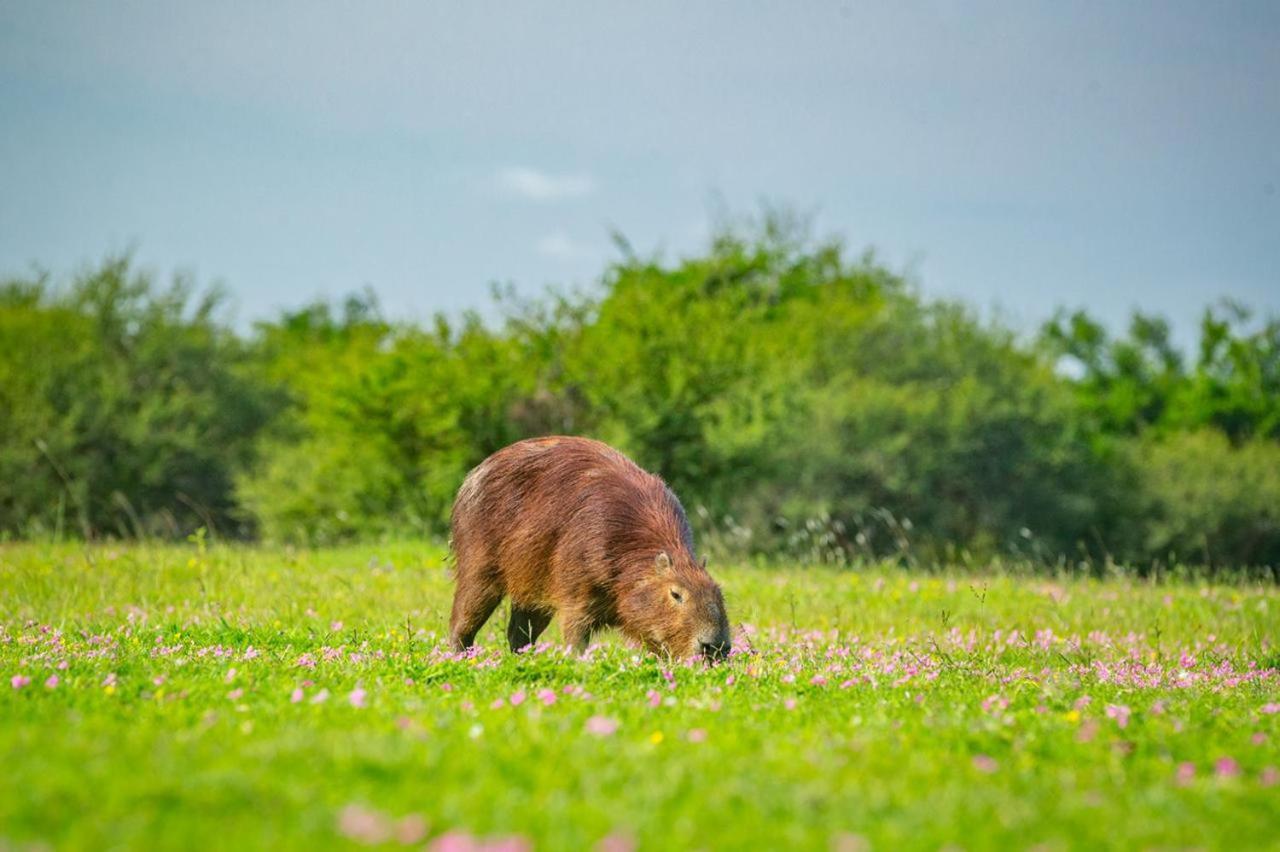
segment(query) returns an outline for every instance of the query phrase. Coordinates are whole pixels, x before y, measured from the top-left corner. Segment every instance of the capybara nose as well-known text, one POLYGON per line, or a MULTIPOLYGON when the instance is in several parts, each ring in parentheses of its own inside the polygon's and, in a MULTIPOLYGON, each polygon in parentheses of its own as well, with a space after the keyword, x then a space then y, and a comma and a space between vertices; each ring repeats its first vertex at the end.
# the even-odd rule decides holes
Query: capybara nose
POLYGON ((701 652, 703 657, 710 660, 721 660, 727 657, 730 650, 730 643, 727 639, 721 642, 709 643, 701 643, 701 652))

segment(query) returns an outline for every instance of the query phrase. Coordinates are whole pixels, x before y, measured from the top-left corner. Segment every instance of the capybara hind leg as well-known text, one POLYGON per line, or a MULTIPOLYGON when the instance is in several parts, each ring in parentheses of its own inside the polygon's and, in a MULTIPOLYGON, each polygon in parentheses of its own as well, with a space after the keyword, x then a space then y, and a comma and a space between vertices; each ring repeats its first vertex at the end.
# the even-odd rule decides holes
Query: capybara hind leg
POLYGON ((450 646, 455 652, 465 650, 473 645, 476 635, 502 600, 503 590, 495 584, 470 584, 465 587, 461 585, 455 593, 450 621, 450 646))
POLYGON ((528 609, 513 605, 507 631, 508 640, 512 651, 517 652, 535 643, 538 638, 550 623, 551 615, 543 611, 535 609, 528 609))

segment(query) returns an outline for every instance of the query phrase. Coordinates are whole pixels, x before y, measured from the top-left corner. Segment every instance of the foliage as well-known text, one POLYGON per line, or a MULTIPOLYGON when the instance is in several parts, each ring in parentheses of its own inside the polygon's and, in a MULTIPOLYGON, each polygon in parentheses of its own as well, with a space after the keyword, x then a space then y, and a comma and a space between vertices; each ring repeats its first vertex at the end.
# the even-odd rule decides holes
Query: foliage
POLYGON ((1172 342, 1170 328, 1165 320, 1139 313, 1135 314, 1127 337, 1111 339, 1103 327, 1082 312, 1056 318, 1045 326, 1044 339, 1060 354, 1070 359, 1083 375, 1077 385, 1083 404, 1110 430, 1137 434, 1149 428, 1162 432, 1214 427, 1238 443, 1252 437, 1280 439, 1280 319, 1270 319, 1254 330, 1247 330, 1252 315, 1240 305, 1225 303, 1219 310, 1208 309, 1202 318, 1197 358, 1191 367, 1172 342))
POLYGON ((1143 483, 1140 492, 1149 502, 1145 541, 1140 551, 1170 563, 1189 562, 1220 568, 1235 565, 1280 565, 1280 444, 1254 438, 1235 448, 1221 432, 1205 429, 1193 432, 1178 433, 1161 440, 1144 442, 1136 448, 1143 483))
POLYGON ((181 277, 166 289, 157 288, 148 276, 132 271, 127 260, 118 259, 76 279, 65 292, 53 289, 44 278, 0 285, 0 456, 0 535, 73 530, 85 536, 183 535, 199 526, 229 531, 239 527, 231 477, 252 460, 255 434, 272 413, 271 392, 244 377, 247 349, 216 316, 222 296, 216 291, 199 292, 181 277))
POLYGON ((238 334, 219 317, 217 292, 199 294, 184 280, 163 291, 117 259, 59 291, 43 279, 9 282, 0 295, 0 471, 0 535, 182 536, 196 526, 275 541, 314 542, 409 534, 443 537, 453 494, 467 471, 493 451, 523 437, 553 433, 585 434, 611 442, 666 478, 682 497, 703 542, 719 554, 836 561, 889 557, 914 565, 1008 557, 1050 564, 1124 562, 1144 568, 1194 554, 1216 566, 1277 564, 1270 471, 1280 436, 1280 320, 1259 323, 1231 304, 1206 311, 1194 359, 1185 357, 1162 319, 1138 313, 1126 335, 1114 337, 1086 314, 1060 315, 1029 341, 953 302, 928 299, 870 254, 851 258, 838 241, 814 241, 790 219, 773 216, 717 233, 704 253, 675 260, 636 256, 626 245, 592 290, 519 300, 509 290, 496 292, 496 320, 473 314, 416 325, 385 320, 371 292, 308 305, 238 334), (1214 470, 1248 473, 1219 483, 1214 470))
POLYGON ((1007 331, 983 325, 960 305, 926 302, 869 256, 849 262, 838 242, 811 246, 788 231, 768 227, 753 240, 722 234, 707 255, 670 266, 633 258, 612 268, 597 307, 565 347, 559 389, 579 399, 591 432, 629 451, 641 464, 664 475, 700 519, 704 532, 729 529, 719 540, 758 552, 813 555, 814 537, 802 533, 816 517, 831 534, 818 549, 830 559, 897 553, 911 559, 937 559, 946 544, 1052 555, 1089 547, 1111 527, 1113 496, 1127 481, 1089 422, 1077 414, 1070 392, 1036 351, 1022 349, 1007 331))
POLYGON ((444 530, 453 495, 468 469, 494 451, 526 435, 547 431, 546 393, 537 386, 538 342, 514 330, 508 335, 494 333, 472 314, 455 327, 440 317, 432 330, 390 325, 378 318, 376 305, 369 299, 349 303, 341 318, 335 318, 324 304, 259 327, 261 359, 269 377, 284 384, 292 402, 277 433, 266 442, 262 464, 240 478, 239 496, 270 538, 323 540, 404 530, 439 533, 444 530))

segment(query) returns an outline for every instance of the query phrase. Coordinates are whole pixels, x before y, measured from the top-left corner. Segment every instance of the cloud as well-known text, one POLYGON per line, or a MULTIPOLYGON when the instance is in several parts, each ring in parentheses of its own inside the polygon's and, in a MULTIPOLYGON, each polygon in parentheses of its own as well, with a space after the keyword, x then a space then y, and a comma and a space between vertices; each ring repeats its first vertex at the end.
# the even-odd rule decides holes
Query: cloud
POLYGON ((557 260, 573 260, 588 256, 592 253, 589 247, 574 240, 562 232, 557 232, 539 239, 534 248, 540 255, 557 260))
POLYGON ((588 175, 578 174, 557 175, 526 167, 513 167, 502 170, 497 177, 498 185, 505 191, 513 195, 536 202, 551 202, 591 195, 596 189, 595 181, 588 175))

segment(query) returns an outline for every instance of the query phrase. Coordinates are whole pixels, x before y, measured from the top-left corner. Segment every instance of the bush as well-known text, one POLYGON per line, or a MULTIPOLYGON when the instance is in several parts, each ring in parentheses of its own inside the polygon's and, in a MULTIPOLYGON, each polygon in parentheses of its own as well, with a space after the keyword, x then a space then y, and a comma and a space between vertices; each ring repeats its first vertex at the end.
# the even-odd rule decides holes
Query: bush
POLYGON ((612 269, 604 295, 568 351, 566 375, 585 399, 594 430, 667 478, 694 512, 694 523, 725 549, 824 558, 894 554, 923 559, 942 558, 947 543, 993 552, 1048 556, 1069 551, 1101 553, 1123 469, 1111 464, 1097 431, 1079 413, 1072 394, 1039 351, 1020 347, 1009 332, 982 324, 959 305, 926 302, 869 256, 849 262, 839 244, 811 245, 768 227, 754 239, 719 237, 709 255, 670 266, 632 259, 612 269))
POLYGON ((1234 448, 1226 436, 1214 430, 1204 429, 1137 443, 1133 451, 1141 473, 1137 511, 1130 512, 1142 521, 1145 533, 1140 550, 1130 555, 1134 559, 1156 559, 1171 565, 1185 563, 1215 567, 1280 565, 1280 446, 1272 442, 1254 439, 1234 448))
POLYGON ((111 261, 59 292, 42 279, 0 286, 0 469, 0 534, 183 535, 196 527, 279 540, 324 541, 380 535, 444 535, 454 492, 471 466, 514 440, 549 433, 583 434, 609 441, 672 483, 704 542, 723 553, 817 560, 893 557, 909 563, 977 561, 1001 554, 1042 563, 1119 558, 1141 567, 1158 560, 1197 560, 1213 565, 1277 563, 1276 518, 1280 411, 1280 322, 1250 326, 1247 312, 1231 307, 1205 314, 1198 357, 1189 366, 1159 318, 1137 315, 1127 336, 1113 339, 1087 315, 1060 316, 1033 342, 977 318, 962 305, 928 299, 869 254, 851 259, 837 241, 815 242, 780 218, 718 234, 704 254, 673 261, 623 254, 592 291, 523 301, 499 292, 499 323, 470 315, 420 326, 387 322, 370 293, 302 307, 239 336, 219 318, 217 292, 199 293, 185 280, 160 290, 123 260, 111 261))
POLYGON ((158 290, 148 276, 132 271, 128 258, 113 260, 78 279, 63 293, 44 280, 9 282, 0 287, 0 410, 7 412, 0 420, 0 535, 29 535, 73 530, 88 538, 106 534, 182 536, 199 526, 231 534, 248 532, 232 493, 232 477, 252 461, 255 436, 272 411, 271 394, 248 378, 245 346, 216 318, 221 296, 216 290, 199 293, 184 279, 158 290))
POLYGON ((1083 408, 1109 431, 1120 434, 1140 434, 1149 429, 1161 435, 1213 426, 1237 443, 1254 437, 1280 439, 1280 319, 1271 319, 1251 328, 1251 313, 1236 304, 1229 303, 1206 311, 1202 319, 1197 357, 1190 365, 1172 342, 1169 324, 1163 319, 1135 312, 1127 336, 1112 339, 1102 326, 1082 312, 1059 316, 1045 326, 1042 338, 1049 349, 1069 362, 1079 377, 1073 384, 1083 408))
POLYGON ((279 426, 264 444, 262 464, 240 475, 237 494, 270 539, 329 541, 367 534, 444 534, 453 497, 467 471, 489 454, 526 435, 572 428, 559 418, 569 418, 538 384, 548 333, 525 317, 512 319, 504 334, 487 328, 473 315, 455 329, 441 317, 431 331, 387 324, 377 317, 376 304, 369 299, 348 302, 341 318, 320 304, 259 328, 259 348, 265 374, 284 388, 291 402, 279 426))

